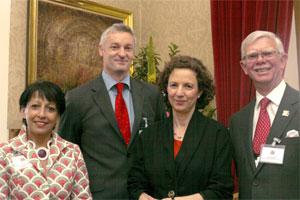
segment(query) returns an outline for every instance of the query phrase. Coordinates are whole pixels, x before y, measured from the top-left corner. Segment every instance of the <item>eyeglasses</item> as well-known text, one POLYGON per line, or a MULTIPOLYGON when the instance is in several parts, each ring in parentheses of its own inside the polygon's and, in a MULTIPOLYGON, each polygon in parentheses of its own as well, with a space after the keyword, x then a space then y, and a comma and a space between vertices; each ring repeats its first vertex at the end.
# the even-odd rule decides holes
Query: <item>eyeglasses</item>
POLYGON ((258 58, 260 54, 262 58, 266 60, 273 58, 274 55, 280 53, 277 51, 263 51, 259 53, 254 52, 256 53, 251 53, 245 56, 244 56, 243 60, 246 60, 248 62, 255 62, 258 58))

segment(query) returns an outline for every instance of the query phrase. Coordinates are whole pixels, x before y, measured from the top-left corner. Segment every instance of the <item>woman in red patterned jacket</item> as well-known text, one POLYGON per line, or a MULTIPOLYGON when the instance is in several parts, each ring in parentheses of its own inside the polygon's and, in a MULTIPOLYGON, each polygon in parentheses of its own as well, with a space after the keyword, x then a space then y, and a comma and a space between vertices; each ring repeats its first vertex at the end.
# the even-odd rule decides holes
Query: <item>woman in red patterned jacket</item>
POLYGON ((50 82, 35 82, 25 89, 20 98, 20 108, 23 118, 24 125, 21 130, 18 136, 6 142, 0 144, 0 199, 92 199, 90 194, 88 176, 85 163, 83 159, 82 154, 78 146, 61 138, 53 130, 58 122, 60 115, 65 111, 65 103, 64 94, 58 86, 50 82))

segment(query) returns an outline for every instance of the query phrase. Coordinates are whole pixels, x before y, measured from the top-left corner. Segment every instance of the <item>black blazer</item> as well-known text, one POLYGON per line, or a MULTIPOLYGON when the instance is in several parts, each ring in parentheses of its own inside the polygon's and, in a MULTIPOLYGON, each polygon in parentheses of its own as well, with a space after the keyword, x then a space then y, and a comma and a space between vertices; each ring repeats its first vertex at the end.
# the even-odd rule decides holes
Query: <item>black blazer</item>
POLYGON ((230 131, 234 148, 234 159, 238 177, 239 185, 239 199, 299 199, 300 188, 299 185, 299 137, 291 138, 287 138, 285 137, 288 131, 293 130, 299 131, 299 92, 287 85, 269 134, 266 144, 271 144, 274 137, 281 139, 281 145, 285 145, 285 151, 283 165, 271 164, 264 164, 260 163, 256 169, 252 148, 253 116, 254 112, 255 100, 253 101, 239 112, 231 116, 230 123, 230 131), (289 112, 289 116, 283 115, 284 110, 289 112))
POLYGON ((94 199, 128 199, 127 183, 128 173, 131 161, 130 157, 135 145, 135 141, 140 129, 145 126, 145 119, 147 119, 147 123, 150 124, 165 117, 164 105, 161 96, 160 90, 155 86, 130 78, 135 118, 132 132, 129 147, 127 148, 118 126, 117 122, 104 81, 101 74, 97 78, 67 93, 66 98, 67 105, 66 110, 60 119, 59 132, 63 138, 79 145, 81 149, 87 166, 90 183, 90 189, 94 199))
POLYGON ((222 124, 211 119, 205 117, 199 112, 195 110, 187 129, 179 153, 174 161, 173 126, 173 122, 172 117, 160 122, 156 123, 152 126, 144 130, 140 137, 134 153, 134 162, 129 174, 128 184, 129 194, 132 199, 138 199, 141 193, 144 192, 156 198, 160 199, 168 197, 168 191, 174 191, 176 196, 182 196, 200 193, 206 199, 232 199, 233 185, 233 180, 231 175, 232 153, 232 148, 228 131, 222 124))

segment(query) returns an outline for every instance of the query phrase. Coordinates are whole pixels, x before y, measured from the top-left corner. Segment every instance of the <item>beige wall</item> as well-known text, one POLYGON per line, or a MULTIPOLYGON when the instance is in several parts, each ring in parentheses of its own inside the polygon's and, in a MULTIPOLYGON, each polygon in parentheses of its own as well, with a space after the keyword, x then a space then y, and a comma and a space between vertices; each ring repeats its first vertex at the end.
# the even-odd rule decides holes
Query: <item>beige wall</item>
POLYGON ((10 4, 11 4, 10 0, 1 0, 0 3, 0 25, 1 29, 0 36, 0 64, 1 68, 0 81, 1 94, 0 99, 0 142, 7 140, 8 136, 7 123, 7 115, 8 93, 8 77, 9 55, 9 38, 10 16, 10 4))
POLYGON ((26 31, 27 25, 27 6, 28 2, 25 0, 11 0, 11 11, 10 22, 9 55, 9 66, 8 73, 9 71, 8 82, 8 90, 9 88, 8 97, 8 117, 7 125, 8 129, 19 129, 21 126, 21 117, 19 111, 19 105, 18 101, 21 93, 25 88, 26 72, 26 39, 27 35, 26 31))
MULTIPOLYGON (((137 35, 138 42, 138 46, 145 46, 148 42, 150 36, 152 36, 155 49, 160 54, 163 61, 165 61, 169 59, 168 55, 169 51, 168 46, 172 42, 178 45, 183 54, 197 57, 201 59, 207 67, 209 67, 213 72, 212 42, 211 37, 210 14, 210 0, 186 0, 188 1, 180 0, 137 0, 123 1, 109 0, 95 0, 96 2, 128 10, 134 13, 134 30, 137 35)), ((160 68, 164 67, 162 62, 160 68)))
POLYGON ((285 81, 289 84, 294 88, 298 90, 299 90, 299 76, 298 74, 300 73, 297 66, 298 66, 298 62, 297 57, 297 48, 296 38, 295 19, 295 15, 293 15, 293 19, 291 36, 290 41, 288 56, 288 60, 286 69, 285 74, 285 81))
MULTIPOLYGON (((108 5, 133 12, 134 16, 134 30, 137 36, 138 44, 138 48, 147 44, 150 35, 152 36, 156 51, 160 54, 163 61, 168 60, 168 45, 172 42, 178 45, 183 54, 194 56, 200 58, 213 74, 213 58, 210 19, 210 0, 114 0, 93 0, 96 2, 108 5)), ((7 119, 7 127, 1 125, 0 128, 0 141, 7 137, 7 128, 20 128, 21 122, 18 107, 18 99, 25 86, 26 66, 26 34, 27 12, 27 1, 23 0, 11 0, 11 6, 10 27, 5 26, 7 32, 10 30, 9 48, 2 45, 0 49, 9 52, 9 65, 4 63, 4 72, 9 70, 9 80, 1 78, 4 83, 0 87, 6 89, 8 84, 9 90, 8 97, 8 117, 1 107, 0 119, 2 124, 7 119)), ((9 10, 7 7, 0 6, 1 15, 9 10)), ((296 64, 289 64, 289 70, 295 70, 296 64)), ((4 97, 4 103, 0 102, 2 107, 6 109, 5 100, 8 96, 4 97)), ((4 17, 4 21, 9 22, 9 17, 4 17)), ((294 81, 294 77, 287 81, 294 81)), ((1 4, 4 0, 0 0, 1 4)), ((159 67, 162 68, 163 64, 159 67)))

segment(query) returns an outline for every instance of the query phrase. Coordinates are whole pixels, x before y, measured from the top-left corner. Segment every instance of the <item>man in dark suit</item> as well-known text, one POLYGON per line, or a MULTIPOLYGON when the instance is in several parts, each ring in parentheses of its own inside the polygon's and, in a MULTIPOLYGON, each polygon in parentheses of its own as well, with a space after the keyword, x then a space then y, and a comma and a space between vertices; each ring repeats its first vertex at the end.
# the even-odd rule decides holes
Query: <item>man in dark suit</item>
POLYGON ((272 33, 265 31, 255 31, 246 37, 241 46, 242 60, 240 63, 243 70, 252 80, 256 89, 256 98, 239 112, 231 116, 230 123, 230 130, 234 148, 234 158, 239 184, 239 199, 299 199, 300 188, 299 185, 299 92, 295 90, 285 83, 283 76, 287 61, 287 56, 283 48, 282 41, 272 33))
POLYGON ((147 127, 151 123, 159 120, 165 117, 164 106, 159 88, 155 86, 134 79, 129 76, 129 72, 132 61, 134 57, 134 52, 136 45, 136 38, 129 26, 122 24, 114 24, 102 34, 99 46, 99 53, 103 60, 103 71, 97 78, 67 93, 66 97, 67 105, 66 110, 60 121, 59 132, 63 138, 80 145, 87 166, 90 182, 90 188, 94 199, 128 199, 127 184, 128 171, 131 164, 131 154, 134 148, 136 139, 139 134, 141 128, 147 127), (117 112, 120 108, 118 104, 119 95, 118 82, 125 88, 120 93, 126 105, 126 116, 122 113, 123 116, 116 118, 117 112))

